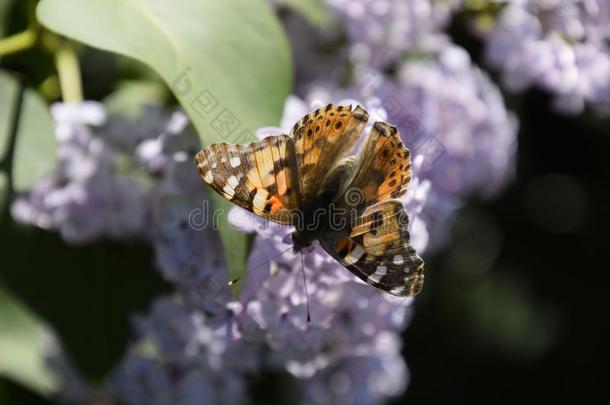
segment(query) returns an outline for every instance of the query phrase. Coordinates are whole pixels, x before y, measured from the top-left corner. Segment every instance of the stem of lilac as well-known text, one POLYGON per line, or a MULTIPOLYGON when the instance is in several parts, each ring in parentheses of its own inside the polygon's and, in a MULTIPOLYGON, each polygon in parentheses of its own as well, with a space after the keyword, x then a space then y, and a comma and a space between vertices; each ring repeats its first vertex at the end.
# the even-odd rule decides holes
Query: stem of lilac
POLYGON ((72 44, 68 41, 64 41, 59 47, 56 52, 55 58, 56 68, 59 76, 59 80, 63 101, 67 103, 74 103, 81 102, 83 99, 80 67, 77 54, 72 44))
POLYGON ((38 37, 39 29, 37 25, 32 25, 23 31, 0 40, 0 57, 30 49, 36 42, 38 37))

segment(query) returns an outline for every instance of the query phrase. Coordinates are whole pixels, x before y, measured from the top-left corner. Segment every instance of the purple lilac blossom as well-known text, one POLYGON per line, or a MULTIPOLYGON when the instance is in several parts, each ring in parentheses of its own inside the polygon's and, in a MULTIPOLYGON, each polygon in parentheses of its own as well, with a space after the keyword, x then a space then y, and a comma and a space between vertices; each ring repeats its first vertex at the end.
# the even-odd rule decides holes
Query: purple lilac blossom
POLYGON ((387 114, 387 120, 398 127, 404 142, 411 150, 413 156, 423 156, 423 163, 419 174, 421 178, 430 180, 433 189, 445 196, 462 200, 474 194, 486 196, 492 195, 502 188, 513 175, 516 149, 517 120, 506 108, 500 91, 483 72, 473 64, 467 52, 443 36, 437 36, 417 58, 399 63, 395 77, 389 77, 373 70, 359 70, 356 80, 356 91, 384 108, 387 114))
POLYGON ((381 332, 374 339, 373 347, 365 347, 357 348, 352 356, 343 359, 337 364, 325 369, 309 379, 304 390, 305 402, 313 404, 363 404, 379 403, 389 396, 399 395, 404 388, 403 381, 408 377, 404 362, 399 354, 400 350, 400 337, 393 333, 381 332), (398 378, 387 378, 387 376, 401 376, 398 378))
POLYGON ((210 317, 201 311, 189 307, 175 297, 165 297, 157 300, 153 305, 151 312, 147 317, 136 320, 139 342, 131 348, 109 381, 106 394, 126 404, 142 405, 155 404, 163 405, 168 404, 188 405, 201 403, 220 404, 245 403, 246 384, 242 374, 258 366, 255 352, 240 350, 239 334, 235 330, 235 323, 228 317, 210 317))
MULTIPOLYGON (((343 378, 345 384, 355 387, 359 386, 362 391, 358 396, 363 403, 382 403, 389 397, 400 394, 407 386, 406 366, 400 353, 401 349, 400 331, 405 327, 411 312, 409 299, 392 297, 361 282, 318 247, 303 253, 304 269, 307 285, 312 322, 306 322, 307 300, 300 271, 300 258, 289 252, 279 255, 287 246, 271 239, 258 236, 248 264, 249 270, 241 299, 245 314, 243 319, 250 319, 258 328, 250 328, 263 336, 267 346, 271 348, 267 361, 271 367, 287 371, 299 381, 303 391, 308 393, 306 403, 326 403, 326 397, 344 398, 336 403, 352 403, 347 392, 336 392, 336 378, 343 378), (362 385, 362 381, 371 381, 378 378, 383 384, 362 385), (377 344, 383 335, 386 339, 384 345, 377 344), (379 364, 380 357, 391 361, 379 364), (359 368, 352 368, 357 363, 359 368)), ((288 234, 279 227, 272 232, 277 235, 288 234)))
POLYGON ((138 237, 146 232, 148 209, 147 198, 151 189, 142 179, 121 173, 119 157, 103 139, 95 134, 93 128, 102 125, 107 118, 102 104, 93 102, 87 102, 80 104, 54 104, 50 110, 56 122, 56 134, 58 141, 58 162, 55 171, 12 204, 11 213, 16 220, 46 229, 57 229, 66 240, 73 243, 86 242, 103 237, 123 239, 138 237))
POLYGON ((193 131, 187 130, 188 120, 183 113, 177 112, 171 115, 166 129, 156 137, 145 140, 136 147, 136 157, 144 166, 157 172, 157 180, 151 194, 151 241, 154 247, 157 266, 165 278, 175 284, 184 298, 192 305, 211 313, 222 312, 231 299, 230 290, 226 287, 229 280, 221 251, 222 247, 218 236, 213 230, 210 216, 212 209, 207 197, 207 192, 193 166, 192 157, 200 148, 199 140, 193 131))
POLYGON ((599 111, 606 114, 610 113, 610 3, 605 0, 557 0, 541 1, 521 0, 508 3, 502 8, 497 17, 491 33, 485 36, 487 57, 490 62, 501 70, 505 84, 512 90, 521 90, 529 86, 538 86, 554 94, 556 107, 565 112, 580 113, 588 102, 599 111))
POLYGON ((425 42, 428 35, 439 31, 448 23, 453 13, 461 4, 462 0, 448 0, 444 1, 426 0, 393 1, 389 0, 326 0, 326 2, 344 24, 348 37, 350 57, 353 62, 377 68, 385 66, 399 59, 408 51, 418 47, 421 42, 425 42))

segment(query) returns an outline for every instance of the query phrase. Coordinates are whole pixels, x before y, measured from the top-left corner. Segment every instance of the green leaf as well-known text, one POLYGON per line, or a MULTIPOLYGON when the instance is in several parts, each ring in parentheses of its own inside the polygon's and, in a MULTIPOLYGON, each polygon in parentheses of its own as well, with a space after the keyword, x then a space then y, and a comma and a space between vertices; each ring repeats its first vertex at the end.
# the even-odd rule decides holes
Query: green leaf
MULTIPOLYGON (((287 40, 279 22, 266 0, 155 0, 41 0, 37 10, 38 18, 47 28, 95 47, 132 57, 149 65, 168 83, 196 127, 204 145, 219 142, 243 143, 254 140, 254 131, 259 127, 278 124, 284 101, 291 88, 292 68, 287 40)), ((230 228, 225 221, 221 221, 220 233, 231 278, 243 274, 246 254, 246 236, 230 228)), ((228 212, 232 205, 212 192, 215 208, 228 212)))
POLYGON ((280 4, 284 5, 293 9, 304 16, 311 24, 321 27, 327 26, 330 22, 332 18, 332 15, 326 3, 322 0, 280 0, 280 4))
POLYGON ((49 174, 55 165, 57 144, 54 129, 54 122, 49 112, 49 108, 45 101, 34 91, 26 88, 23 100, 23 104, 19 121, 19 127, 14 149, 12 171, 13 189, 17 192, 27 190, 35 184, 43 177, 49 174))
POLYGON ((56 158, 56 141, 54 131, 54 125, 47 105, 41 97, 34 91, 30 89, 25 89, 19 112, 17 131, 12 158, 9 154, 10 143, 18 100, 19 83, 7 73, 0 71, 0 153, 3 163, 11 163, 12 183, 13 190, 19 192, 27 189, 35 184, 54 167, 56 158))
POLYGON ((20 302, 6 291, 0 283, 0 374, 9 378, 43 395, 48 395, 55 391, 58 383, 46 367, 44 360, 45 353, 42 339, 46 330, 41 321, 20 302))

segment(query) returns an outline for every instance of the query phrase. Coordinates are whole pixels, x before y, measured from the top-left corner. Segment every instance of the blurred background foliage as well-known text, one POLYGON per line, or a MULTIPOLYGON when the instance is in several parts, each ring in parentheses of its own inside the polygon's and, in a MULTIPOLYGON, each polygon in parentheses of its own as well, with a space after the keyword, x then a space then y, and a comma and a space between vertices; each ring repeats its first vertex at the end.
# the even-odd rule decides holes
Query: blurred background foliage
MULTIPOLYGON (((516 180, 494 201, 474 200, 463 207, 454 226, 450 244, 429 262, 425 290, 415 303, 415 319, 404 334, 406 358, 412 378, 408 391, 397 403, 513 403, 527 399, 559 404, 586 403, 602 393, 609 371, 605 312, 608 230, 610 226, 610 169, 606 159, 610 148, 609 123, 592 119, 588 113, 572 118, 553 112, 548 93, 531 89, 518 98, 508 100, 520 113, 519 149, 516 180)), ((3 377, 3 365, 19 354, 2 352, 3 341, 29 339, 6 332, 18 323, 27 331, 38 327, 35 318, 53 326, 68 349, 70 357, 91 383, 99 383, 120 357, 129 338, 129 314, 145 311, 153 298, 171 289, 152 268, 150 247, 139 243, 98 242, 76 247, 66 245, 58 235, 15 224, 9 216, 5 198, 8 187, 18 190, 32 183, 53 163, 53 154, 37 153, 39 146, 51 151, 50 118, 40 103, 60 100, 61 94, 53 49, 67 41, 40 27, 33 16, 37 1, 1 1, 0 6, 0 32, 5 37, 29 30, 33 43, 27 50, 0 56, 0 67, 12 77, 1 74, 0 102, 37 117, 24 122, 41 126, 28 132, 37 138, 18 137, 20 144, 11 144, 9 133, 15 112, 4 108, 0 123, 1 156, 11 149, 26 156, 13 168, 14 180, 10 183, 5 166, 0 172, 1 247, 0 303, 0 404, 46 404, 47 379, 33 363, 30 375, 3 377), (20 384, 34 381, 32 390, 20 384)), ((87 99, 104 100, 110 111, 137 114, 133 107, 144 100, 176 105, 176 101, 157 73, 130 58, 70 43, 78 56, 82 77, 82 92, 87 99)), ((455 40, 468 49, 475 61, 480 61, 481 44, 465 29, 458 16, 450 28, 455 40)), ((305 6, 306 18, 322 24, 327 16, 305 6)), ((260 397, 267 398, 266 389, 277 390, 277 385, 262 381, 260 397)), ((22 357, 23 367, 36 361, 22 357)), ((290 1, 298 11, 301 2, 290 1)))

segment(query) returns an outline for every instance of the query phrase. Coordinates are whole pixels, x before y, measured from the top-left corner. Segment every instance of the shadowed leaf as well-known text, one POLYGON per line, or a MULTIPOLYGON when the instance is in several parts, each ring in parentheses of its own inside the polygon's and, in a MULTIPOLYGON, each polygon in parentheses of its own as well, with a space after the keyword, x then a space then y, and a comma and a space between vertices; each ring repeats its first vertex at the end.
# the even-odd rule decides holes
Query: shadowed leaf
POLYGON ((20 302, 8 293, 0 283, 0 374, 12 379, 43 395, 50 395, 56 387, 56 381, 45 366, 43 344, 44 325, 20 302))

